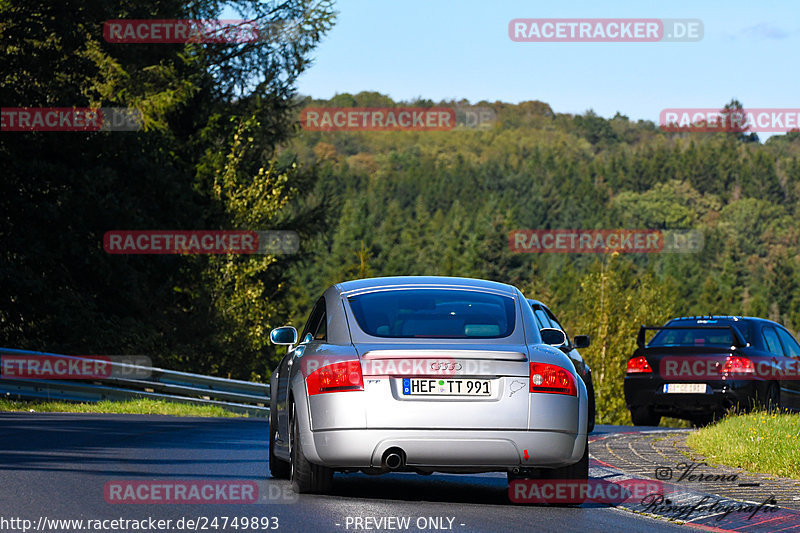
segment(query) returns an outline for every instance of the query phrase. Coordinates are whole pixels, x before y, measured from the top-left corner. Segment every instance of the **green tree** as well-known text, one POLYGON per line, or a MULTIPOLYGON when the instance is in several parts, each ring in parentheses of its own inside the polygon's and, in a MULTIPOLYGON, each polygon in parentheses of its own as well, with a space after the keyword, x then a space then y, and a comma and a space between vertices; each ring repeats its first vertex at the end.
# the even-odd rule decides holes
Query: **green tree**
POLYGON ((639 272, 631 263, 615 252, 602 257, 580 280, 580 291, 576 296, 576 308, 580 310, 574 330, 589 334, 593 343, 583 354, 592 369, 597 405, 598 423, 627 424, 630 420, 624 401, 623 385, 626 363, 636 348, 636 337, 640 325, 660 325, 673 316, 675 311, 675 303, 669 295, 669 287, 656 279, 651 273, 639 272))
POLYGON ((335 19, 329 2, 301 0, 282 2, 247 0, 226 2, 246 17, 266 25, 294 20, 290 39, 285 32, 265 32, 260 42, 233 46, 191 43, 174 45, 123 45, 103 42, 103 21, 122 18, 217 19, 224 4, 190 0, 54 2, 9 0, 0 3, 0 99, 5 107, 129 107, 141 111, 144 127, 142 132, 20 133, 0 135, 0 157, 7 163, 0 185, 0 345, 74 353, 149 354, 157 365, 196 371, 212 370, 237 377, 251 377, 253 368, 265 366, 268 355, 254 337, 264 331, 281 308, 273 297, 270 312, 244 305, 248 296, 280 294, 279 280, 292 258, 280 258, 266 269, 267 258, 231 259, 179 256, 110 256, 102 250, 103 233, 115 229, 230 229, 253 223, 286 223, 305 235, 314 229, 308 206, 299 201, 282 207, 283 213, 266 212, 246 217, 241 208, 265 208, 270 204, 255 197, 257 191, 272 193, 313 187, 312 173, 295 171, 275 161, 277 145, 293 133, 294 82, 308 64, 310 52, 335 19), (236 188, 237 199, 215 188, 218 177, 235 175, 237 179, 221 184, 236 188), (235 152, 235 170, 226 156, 235 152), (221 279, 230 274, 240 283, 221 279), (235 138, 243 126, 247 136, 235 138), (239 355, 243 343, 250 351, 239 355), (233 331, 249 333, 240 339, 233 331), (278 183, 281 175, 291 184, 278 183))

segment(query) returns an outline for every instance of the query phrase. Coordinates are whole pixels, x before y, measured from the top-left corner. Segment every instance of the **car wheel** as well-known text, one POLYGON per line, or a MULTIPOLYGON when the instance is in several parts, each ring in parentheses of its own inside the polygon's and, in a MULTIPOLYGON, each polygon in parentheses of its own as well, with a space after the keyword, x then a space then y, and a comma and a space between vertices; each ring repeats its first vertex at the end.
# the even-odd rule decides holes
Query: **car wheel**
POLYGON ((544 470, 543 473, 543 477, 550 479, 588 480, 589 459, 588 448, 588 436, 587 438, 583 455, 578 462, 568 466, 554 469, 544 470))
POLYGON ((762 405, 763 408, 769 411, 779 411, 781 407, 780 404, 780 389, 776 383, 770 383, 766 390, 766 391, 762 405))
POLYGON ((591 378, 591 374, 589 374, 589 378, 586 384, 587 388, 588 398, 589 402, 588 409, 588 414, 587 433, 591 433, 594 429, 595 425, 596 410, 595 405, 595 397, 592 379, 591 378))
POLYGON ((661 420, 661 416, 654 413, 650 407, 646 406, 640 406, 638 407, 634 407, 630 409, 631 419, 635 426, 658 426, 661 420))
POLYGON ((692 416, 689 420, 694 427, 701 428, 707 426, 713 422, 715 418, 714 413, 709 414, 692 416))
POLYGON ((302 445, 299 438, 299 431, 296 413, 292 404, 291 417, 290 460, 290 476, 293 490, 298 493, 328 493, 332 486, 333 470, 323 466, 310 463, 303 454, 302 445))
MULTIPOLYGON (((589 458, 588 447, 588 437, 587 437, 582 457, 578 462, 568 466, 554 469, 542 470, 542 478, 552 480, 572 480, 586 482, 588 483, 589 458)), ((569 507, 580 505, 586 501, 579 495, 571 498, 571 502, 563 504, 569 507)))
POLYGON ((276 411, 272 409, 270 413, 269 436, 269 469, 271 477, 279 479, 289 479, 290 475, 290 463, 276 457, 274 453, 275 441, 275 437, 278 431, 276 411))
POLYGON ((540 479, 543 477, 542 470, 534 468, 530 469, 524 469, 518 473, 507 472, 507 479, 510 485, 514 481, 518 480, 531 479, 540 479))

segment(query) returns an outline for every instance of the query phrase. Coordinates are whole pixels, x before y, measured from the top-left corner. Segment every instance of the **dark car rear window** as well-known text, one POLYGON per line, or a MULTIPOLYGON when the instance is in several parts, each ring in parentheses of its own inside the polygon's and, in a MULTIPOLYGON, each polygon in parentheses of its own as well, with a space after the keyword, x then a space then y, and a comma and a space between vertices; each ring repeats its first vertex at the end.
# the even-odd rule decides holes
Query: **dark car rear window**
POLYGON ((496 338, 507 337, 513 332, 515 321, 514 300, 509 297, 476 291, 449 289, 404 289, 380 291, 352 296, 348 299, 359 327, 370 336, 397 338, 496 338))
POLYGON ((668 327, 678 327, 691 329, 667 329, 659 331, 648 344, 648 346, 730 346, 734 343, 733 334, 727 326, 734 326, 747 342, 752 342, 749 327, 744 321, 738 321, 707 319, 702 320, 680 321, 674 321, 667 324, 668 327), (719 329, 720 325, 727 329, 719 329))

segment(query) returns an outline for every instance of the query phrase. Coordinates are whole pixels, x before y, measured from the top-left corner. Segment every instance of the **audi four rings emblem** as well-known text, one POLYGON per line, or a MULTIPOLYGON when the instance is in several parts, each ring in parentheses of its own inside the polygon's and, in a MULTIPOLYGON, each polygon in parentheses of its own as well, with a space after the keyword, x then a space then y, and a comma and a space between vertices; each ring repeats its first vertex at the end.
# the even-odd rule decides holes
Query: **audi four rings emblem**
POLYGON ((461 363, 444 361, 445 362, 434 362, 430 365, 432 370, 447 371, 457 371, 462 369, 461 363))

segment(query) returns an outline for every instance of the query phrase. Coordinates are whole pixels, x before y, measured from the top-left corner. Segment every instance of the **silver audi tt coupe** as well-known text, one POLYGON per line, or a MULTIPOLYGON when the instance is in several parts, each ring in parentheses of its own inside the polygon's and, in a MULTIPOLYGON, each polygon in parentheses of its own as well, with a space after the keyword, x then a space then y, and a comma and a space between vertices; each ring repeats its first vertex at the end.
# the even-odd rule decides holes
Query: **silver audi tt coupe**
POLYGON ((384 473, 393 471, 465 473, 508 472, 508 478, 586 479, 588 475, 587 418, 587 390, 569 358, 557 347, 565 343, 563 331, 538 327, 531 307, 517 288, 501 283, 462 278, 436 277, 389 277, 346 282, 329 287, 317 301, 300 336, 293 326, 278 327, 269 334, 273 344, 288 345, 287 353, 271 376, 271 395, 269 464, 272 477, 289 478, 296 492, 329 492, 334 472, 384 473))

